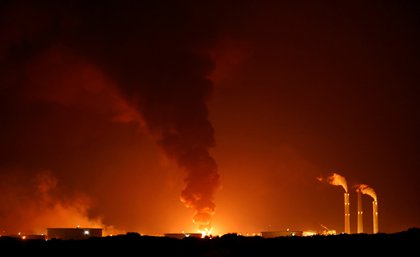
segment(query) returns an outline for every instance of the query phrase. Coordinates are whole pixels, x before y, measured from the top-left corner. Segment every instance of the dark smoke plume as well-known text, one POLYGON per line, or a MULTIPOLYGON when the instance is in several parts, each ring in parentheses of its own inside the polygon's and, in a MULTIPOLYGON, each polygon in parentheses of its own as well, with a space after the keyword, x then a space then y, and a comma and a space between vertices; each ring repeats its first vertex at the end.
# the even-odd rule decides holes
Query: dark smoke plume
POLYGON ((78 226, 85 227, 99 227, 104 228, 104 235, 124 233, 124 231, 118 230, 111 226, 104 225, 102 221, 101 217, 89 217, 88 212, 92 205, 90 198, 82 194, 74 194, 65 198, 60 193, 59 181, 54 177, 50 171, 43 171, 37 171, 30 181, 30 186, 24 186, 15 180, 16 176, 5 175, 1 176, 0 193, 4 197, 0 198, 2 217, 2 225, 0 233, 13 234, 20 232, 24 234, 45 234, 48 227, 74 227, 78 226))
MULTIPOLYGON (((41 60, 52 52, 65 52, 64 56, 72 55, 98 69, 116 86, 116 90, 101 90, 116 94, 136 109, 147 130, 154 135, 163 152, 187 172, 185 180, 186 184, 180 199, 189 207, 195 210, 194 222, 203 227, 209 227, 215 208, 213 197, 219 185, 219 177, 216 163, 209 153, 209 149, 215 145, 214 132, 208 117, 206 102, 211 94, 212 84, 208 78, 213 69, 213 64, 207 53, 217 39, 215 25, 209 22, 208 15, 218 15, 208 6, 191 5, 183 1, 70 1, 58 4, 57 1, 19 1, 1 6, 2 15, 0 52, 2 93, 19 94, 23 91, 32 92, 49 90, 28 79, 28 69, 35 60, 41 60)), ((69 91, 63 87, 72 88, 78 85, 54 85, 54 92, 64 95, 69 91)), ((56 99, 69 100, 60 96, 56 99)))

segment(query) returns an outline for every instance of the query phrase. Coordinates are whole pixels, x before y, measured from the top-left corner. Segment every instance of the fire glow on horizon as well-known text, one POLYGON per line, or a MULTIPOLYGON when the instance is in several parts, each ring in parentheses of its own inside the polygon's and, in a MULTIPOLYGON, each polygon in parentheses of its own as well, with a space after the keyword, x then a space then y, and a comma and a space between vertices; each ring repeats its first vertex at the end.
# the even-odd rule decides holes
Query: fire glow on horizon
MULTIPOLYGON (((417 13, 411 4, 383 4, 378 2, 362 5, 350 3, 333 5, 284 3, 280 1, 254 1, 239 5, 225 1, 155 1, 148 3, 141 1, 104 1, 99 6, 91 1, 5 1, 1 5, 0 74, 0 233, 19 231, 40 233, 52 223, 62 226, 103 226, 111 225, 122 230, 154 235, 183 230, 202 234, 253 232, 290 227, 316 230, 321 222, 341 232, 342 217, 333 213, 342 201, 332 202, 345 190, 351 200, 356 200, 353 181, 370 183, 381 197, 387 219, 381 230, 391 232, 418 225, 419 207, 405 202, 416 202, 420 150, 415 139, 419 124, 418 75, 417 13), (47 169, 60 183, 44 189, 53 199, 44 201, 43 188, 35 188, 37 174, 47 169), (322 184, 314 179, 322 173, 322 184)), ((376 195, 367 188, 366 193, 377 199, 376 195)))

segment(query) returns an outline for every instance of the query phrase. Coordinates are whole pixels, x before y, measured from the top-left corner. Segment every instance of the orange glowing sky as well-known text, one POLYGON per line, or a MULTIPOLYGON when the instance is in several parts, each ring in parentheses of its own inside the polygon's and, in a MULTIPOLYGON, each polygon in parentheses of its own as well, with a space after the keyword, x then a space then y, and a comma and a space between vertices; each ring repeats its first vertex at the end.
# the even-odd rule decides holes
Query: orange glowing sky
MULTIPOLYGON (((351 231, 356 232, 356 196, 353 185, 369 184, 378 195, 380 232, 394 232, 420 226, 419 186, 419 105, 418 101, 419 35, 418 5, 407 3, 382 3, 316 4, 306 0, 301 3, 244 3, 240 7, 219 3, 148 4, 132 3, 92 4, 77 1, 71 6, 47 3, 39 4, 18 1, 1 4, 0 55, 0 233, 37 232, 44 226, 71 226, 65 216, 80 217, 73 222, 99 223, 116 229, 154 235, 170 232, 197 231, 197 226, 192 223, 195 210, 186 208, 180 199, 189 165, 199 165, 173 149, 188 144, 182 151, 207 149, 217 163, 220 185, 203 184, 217 207, 212 222, 215 233, 257 233, 267 230, 322 230, 322 225, 343 232, 343 189, 320 182, 315 178, 337 172, 347 179, 351 205, 351 231), (193 139, 167 146, 159 140, 181 128, 193 139), (56 181, 46 195, 36 190, 40 174, 46 173, 56 181), (214 147, 211 132, 202 132, 209 128, 191 124, 190 116, 203 115, 196 123, 206 124, 207 116, 214 130, 214 147), (61 215, 46 216, 45 212, 58 209, 61 215), (172 115, 182 121, 178 127, 172 123, 172 115), (162 99, 170 99, 167 107, 162 99)), ((371 198, 364 196, 365 232, 372 232, 371 198)))

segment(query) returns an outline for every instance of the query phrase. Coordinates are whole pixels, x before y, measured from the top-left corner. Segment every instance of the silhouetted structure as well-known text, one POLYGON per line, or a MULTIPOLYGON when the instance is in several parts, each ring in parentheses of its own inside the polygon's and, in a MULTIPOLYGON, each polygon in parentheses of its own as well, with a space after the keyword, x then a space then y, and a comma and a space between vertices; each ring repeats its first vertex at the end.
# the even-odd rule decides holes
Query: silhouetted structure
POLYGON ((165 233, 164 236, 166 237, 173 238, 182 239, 186 237, 202 238, 202 234, 200 233, 165 233))
POLYGON ((9 253, 14 256, 41 256, 45 257, 65 255, 74 256, 159 256, 192 257, 219 256, 229 257, 246 256, 286 256, 290 253, 301 256, 315 256, 319 255, 326 256, 386 256, 393 252, 397 256, 409 256, 418 251, 418 245, 420 241, 420 229, 414 228, 403 232, 392 234, 384 234, 380 233, 371 235, 365 234, 342 234, 334 236, 319 236, 303 237, 291 236, 274 238, 250 237, 239 236, 235 234, 226 234, 221 237, 203 238, 185 237, 181 239, 162 237, 142 236, 133 233, 109 237, 100 237, 83 240, 25 240, 4 236, 0 236, 0 248, 3 253, 9 253))
POLYGON ((269 231, 261 232, 261 236, 264 238, 274 238, 279 237, 296 236, 301 236, 303 235, 303 231, 293 231, 288 230, 284 231, 269 231))
POLYGON ((49 239, 64 239, 66 240, 71 239, 75 240, 86 239, 93 237, 102 237, 102 228, 82 228, 76 227, 78 228, 47 228, 47 235, 49 239))

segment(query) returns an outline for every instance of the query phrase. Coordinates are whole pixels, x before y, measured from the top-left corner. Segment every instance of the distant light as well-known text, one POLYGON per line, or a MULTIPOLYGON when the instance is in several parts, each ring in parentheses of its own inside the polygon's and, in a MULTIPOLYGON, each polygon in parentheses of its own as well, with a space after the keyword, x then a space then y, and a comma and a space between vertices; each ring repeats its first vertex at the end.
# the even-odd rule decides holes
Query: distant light
POLYGON ((90 234, 89 230, 84 230, 84 235, 89 235, 90 234))
POLYGON ((24 240, 26 239, 26 236, 24 236, 20 237, 24 240))
MULTIPOLYGON (((317 235, 317 233, 313 231, 303 231, 303 234, 301 235, 306 236, 312 236, 317 235)), ((328 232, 324 232, 327 234, 328 234, 328 232)))

